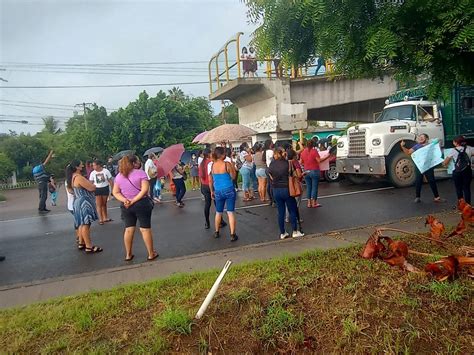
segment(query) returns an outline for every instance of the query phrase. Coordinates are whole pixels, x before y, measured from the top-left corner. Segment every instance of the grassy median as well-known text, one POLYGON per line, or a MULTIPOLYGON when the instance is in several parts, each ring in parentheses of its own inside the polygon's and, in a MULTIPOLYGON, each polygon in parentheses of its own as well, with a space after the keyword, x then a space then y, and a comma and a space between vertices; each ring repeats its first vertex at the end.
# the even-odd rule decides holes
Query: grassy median
MULTIPOLYGON (((177 352, 181 353, 295 351, 370 353, 472 353, 474 341, 472 314, 474 289, 472 281, 462 274, 457 281, 440 283, 419 274, 411 274, 389 266, 380 261, 367 261, 358 257, 361 246, 329 251, 311 251, 299 256, 232 267, 205 315, 200 321, 194 321, 193 317, 220 271, 180 275, 161 280, 55 300, 48 302, 0 312, 0 349, 7 353, 70 352, 177 352)), ((446 250, 422 240, 403 238, 415 250, 446 255, 446 250)), ((434 257, 409 256, 410 262, 420 267, 434 257)), ((452 241, 458 245, 473 245, 474 233, 452 241)))

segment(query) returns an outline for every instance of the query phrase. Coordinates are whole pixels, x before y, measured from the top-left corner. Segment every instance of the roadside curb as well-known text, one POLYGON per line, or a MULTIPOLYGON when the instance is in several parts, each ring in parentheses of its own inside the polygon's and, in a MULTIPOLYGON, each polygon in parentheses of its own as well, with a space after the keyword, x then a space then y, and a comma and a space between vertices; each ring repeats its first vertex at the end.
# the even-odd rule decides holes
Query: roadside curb
MULTIPOLYGON (((209 270, 219 268, 225 260, 232 259, 237 264, 261 260, 265 260, 302 253, 306 250, 317 249, 326 250, 363 244, 369 236, 368 230, 381 226, 410 223, 410 229, 420 230, 419 225, 413 222, 425 219, 420 216, 403 219, 392 220, 384 223, 373 224, 330 231, 331 232, 310 234, 296 240, 291 239, 271 241, 257 244, 247 245, 173 258, 169 258, 152 262, 146 262, 134 265, 126 265, 83 274, 52 278, 31 282, 8 285, 0 287, 0 308, 5 308, 43 301, 58 297, 79 294, 95 290, 105 290, 127 284, 144 282, 169 276, 178 273, 185 273, 209 270), (354 240, 356 230, 362 232, 362 237, 354 240)), ((457 218, 458 214, 453 211, 446 210, 436 214, 440 218, 446 221, 448 217, 457 218)))

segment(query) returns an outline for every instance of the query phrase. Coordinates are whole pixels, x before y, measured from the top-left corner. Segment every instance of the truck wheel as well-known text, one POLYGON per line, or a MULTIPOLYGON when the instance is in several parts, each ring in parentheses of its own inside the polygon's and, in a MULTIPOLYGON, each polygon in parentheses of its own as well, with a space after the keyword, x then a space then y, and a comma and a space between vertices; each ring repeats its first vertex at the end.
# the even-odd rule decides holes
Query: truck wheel
POLYGON ((326 181, 331 182, 335 182, 339 180, 340 176, 336 169, 336 165, 334 163, 329 165, 329 170, 324 171, 324 177, 326 181))
POLYGON ((387 164, 387 174, 390 181, 395 187, 405 187, 413 185, 415 183, 417 171, 414 163, 412 159, 407 155, 403 152, 400 151, 391 156, 387 164))
POLYGON ((352 184, 356 184, 357 185, 366 183, 370 179, 371 175, 365 174, 345 174, 345 176, 352 184))

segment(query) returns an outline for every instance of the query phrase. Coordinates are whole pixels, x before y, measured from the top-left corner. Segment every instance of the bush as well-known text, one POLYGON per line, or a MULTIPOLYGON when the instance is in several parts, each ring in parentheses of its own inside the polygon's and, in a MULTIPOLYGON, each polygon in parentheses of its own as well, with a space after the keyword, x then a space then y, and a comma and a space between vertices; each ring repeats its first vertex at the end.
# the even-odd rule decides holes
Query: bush
POLYGON ((13 172, 16 168, 15 164, 14 163, 5 153, 1 152, 0 153, 0 181, 6 181, 10 177, 11 177, 13 172))

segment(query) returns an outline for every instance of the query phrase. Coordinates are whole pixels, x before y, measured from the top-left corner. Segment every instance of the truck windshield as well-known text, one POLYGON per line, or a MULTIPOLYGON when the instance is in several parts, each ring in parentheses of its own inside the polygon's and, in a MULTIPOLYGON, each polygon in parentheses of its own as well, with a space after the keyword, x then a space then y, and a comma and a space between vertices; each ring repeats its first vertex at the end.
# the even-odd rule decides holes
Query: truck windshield
POLYGON ((415 120, 415 105, 405 105, 403 106, 397 106, 384 109, 382 113, 379 117, 376 122, 380 122, 394 120, 415 120))

